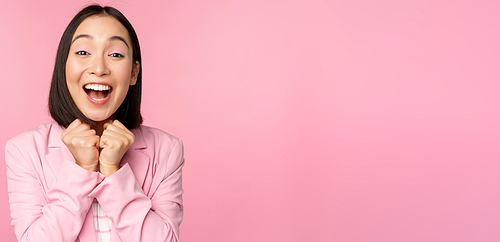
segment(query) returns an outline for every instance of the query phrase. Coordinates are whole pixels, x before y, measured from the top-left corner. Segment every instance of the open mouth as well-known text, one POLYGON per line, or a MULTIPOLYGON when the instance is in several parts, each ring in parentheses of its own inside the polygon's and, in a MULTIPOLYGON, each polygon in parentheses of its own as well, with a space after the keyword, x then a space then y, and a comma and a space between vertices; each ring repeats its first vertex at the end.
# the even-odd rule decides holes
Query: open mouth
POLYGON ((99 84, 86 84, 84 87, 84 91, 85 91, 88 97, 97 102, 105 100, 108 97, 112 90, 112 87, 107 85, 99 84))

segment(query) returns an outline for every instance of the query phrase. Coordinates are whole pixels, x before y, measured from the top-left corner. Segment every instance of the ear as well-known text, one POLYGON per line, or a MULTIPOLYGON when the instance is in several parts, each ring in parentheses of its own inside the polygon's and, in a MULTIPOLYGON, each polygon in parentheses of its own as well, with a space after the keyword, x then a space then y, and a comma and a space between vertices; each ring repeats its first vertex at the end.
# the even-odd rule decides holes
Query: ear
POLYGON ((140 69, 140 63, 138 61, 134 61, 136 62, 134 63, 132 69, 132 73, 130 83, 131 86, 135 85, 137 81, 138 76, 140 69))

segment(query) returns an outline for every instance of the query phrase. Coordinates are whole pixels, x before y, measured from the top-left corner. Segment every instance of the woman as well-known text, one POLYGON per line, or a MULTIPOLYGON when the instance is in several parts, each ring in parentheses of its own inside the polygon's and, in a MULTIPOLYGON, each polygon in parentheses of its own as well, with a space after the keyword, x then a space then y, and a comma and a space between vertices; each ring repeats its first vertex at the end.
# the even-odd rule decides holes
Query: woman
POLYGON ((46 124, 20 134, 6 143, 6 155, 8 186, 12 222, 18 241, 178 241, 180 224, 183 216, 181 175, 184 162, 182 141, 160 130, 141 125, 142 119, 140 112, 141 92, 141 57, 138 39, 132 26, 122 14, 114 8, 92 5, 81 10, 72 20, 66 29, 59 44, 49 97, 49 107, 51 115, 56 122, 46 124))

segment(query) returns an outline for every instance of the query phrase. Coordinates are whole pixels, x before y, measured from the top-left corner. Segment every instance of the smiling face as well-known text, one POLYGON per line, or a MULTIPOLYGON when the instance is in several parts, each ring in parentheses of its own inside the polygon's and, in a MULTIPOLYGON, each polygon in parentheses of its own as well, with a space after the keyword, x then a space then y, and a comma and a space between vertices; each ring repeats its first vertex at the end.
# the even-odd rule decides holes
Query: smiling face
POLYGON ((120 106, 127 94, 130 85, 135 85, 139 68, 139 62, 133 62, 133 52, 129 35, 126 29, 119 21, 112 17, 95 15, 87 18, 79 25, 73 36, 66 64, 66 81, 71 96, 78 109, 88 118, 96 122, 108 120, 120 106))

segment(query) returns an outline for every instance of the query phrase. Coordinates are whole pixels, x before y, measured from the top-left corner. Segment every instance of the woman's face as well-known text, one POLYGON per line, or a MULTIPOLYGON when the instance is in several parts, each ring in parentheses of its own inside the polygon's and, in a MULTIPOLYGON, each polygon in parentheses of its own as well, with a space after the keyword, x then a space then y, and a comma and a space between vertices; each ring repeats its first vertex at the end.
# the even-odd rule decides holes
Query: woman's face
POLYGON ((120 106, 126 96, 130 85, 135 85, 139 68, 139 62, 133 63, 133 52, 130 38, 128 32, 124 26, 113 17, 105 16, 91 16, 84 20, 78 27, 73 36, 66 65, 66 80, 69 91, 74 102, 78 108, 85 116, 94 121, 104 121, 110 118, 120 106))

